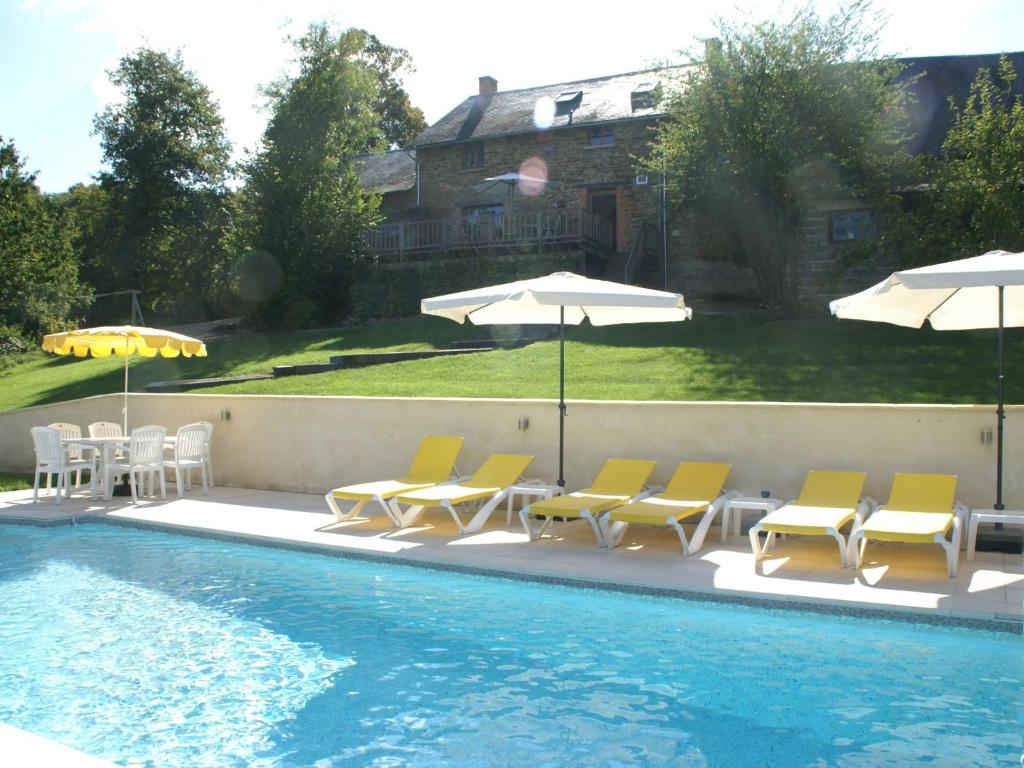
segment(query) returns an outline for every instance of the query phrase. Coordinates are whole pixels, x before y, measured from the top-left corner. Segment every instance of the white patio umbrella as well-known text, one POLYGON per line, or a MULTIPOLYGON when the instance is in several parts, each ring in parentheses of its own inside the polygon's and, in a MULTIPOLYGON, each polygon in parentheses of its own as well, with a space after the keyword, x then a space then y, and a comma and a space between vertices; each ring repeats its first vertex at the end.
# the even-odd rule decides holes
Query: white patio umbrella
POLYGON ((515 203, 515 193, 518 185, 525 182, 528 185, 526 189, 542 190, 548 179, 513 171, 499 175, 485 178, 484 182, 501 183, 507 183, 510 187, 512 207, 515 203))
POLYGON ((830 302, 830 312, 840 318, 879 321, 919 329, 926 320, 937 330, 998 329, 997 342, 998 373, 997 382, 997 454, 996 509, 1004 509, 1002 496, 1004 403, 1003 328, 1024 326, 1024 253, 993 251, 980 256, 897 272, 878 284, 860 293, 830 302))
POLYGON ((467 320, 476 325, 511 324, 558 324, 560 345, 559 450, 558 484, 564 487, 564 423, 566 411, 564 378, 565 362, 564 354, 565 324, 580 325, 586 318, 595 326, 632 323, 682 321, 691 317, 693 311, 686 306, 682 295, 583 277, 569 272, 559 272, 547 276, 424 299, 421 304, 421 313, 443 317, 462 323, 467 320))

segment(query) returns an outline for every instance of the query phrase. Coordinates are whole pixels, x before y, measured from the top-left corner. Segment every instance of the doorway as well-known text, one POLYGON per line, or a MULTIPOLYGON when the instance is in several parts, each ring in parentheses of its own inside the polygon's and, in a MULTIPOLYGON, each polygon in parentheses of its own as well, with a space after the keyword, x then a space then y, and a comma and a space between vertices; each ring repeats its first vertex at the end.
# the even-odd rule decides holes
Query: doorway
POLYGON ((590 194, 590 212, 596 216, 607 221, 611 224, 611 239, 614 249, 618 251, 617 212, 617 194, 613 191, 590 194))

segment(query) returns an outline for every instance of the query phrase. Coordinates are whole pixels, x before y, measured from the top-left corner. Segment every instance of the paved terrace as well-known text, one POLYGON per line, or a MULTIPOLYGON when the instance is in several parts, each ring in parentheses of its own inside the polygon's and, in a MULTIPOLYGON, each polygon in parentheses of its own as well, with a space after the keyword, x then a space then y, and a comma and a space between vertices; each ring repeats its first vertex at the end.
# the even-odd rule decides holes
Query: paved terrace
POLYGON ((712 528, 701 553, 682 558, 674 531, 634 525, 621 546, 611 551, 597 549, 587 522, 556 524, 553 536, 531 543, 519 527, 517 514, 507 526, 504 511, 496 511, 483 532, 460 538, 449 515, 442 510, 427 511, 422 525, 395 532, 380 513, 338 523, 320 496, 224 487, 213 488, 207 497, 194 489, 178 500, 171 485, 167 501, 146 499, 133 506, 128 497, 94 501, 80 493, 56 506, 49 497, 33 505, 30 491, 0 493, 0 521, 55 525, 88 518, 149 525, 173 531, 227 536, 257 543, 281 545, 416 564, 436 565, 543 579, 578 580, 606 586, 662 590, 695 596, 701 595, 904 612, 927 616, 1021 622, 1024 599, 1024 556, 979 552, 971 563, 962 554, 956 579, 947 579, 943 550, 931 544, 870 543, 862 570, 841 569, 833 540, 798 536, 782 540, 755 571, 747 536, 732 536, 721 544, 719 528, 712 528))

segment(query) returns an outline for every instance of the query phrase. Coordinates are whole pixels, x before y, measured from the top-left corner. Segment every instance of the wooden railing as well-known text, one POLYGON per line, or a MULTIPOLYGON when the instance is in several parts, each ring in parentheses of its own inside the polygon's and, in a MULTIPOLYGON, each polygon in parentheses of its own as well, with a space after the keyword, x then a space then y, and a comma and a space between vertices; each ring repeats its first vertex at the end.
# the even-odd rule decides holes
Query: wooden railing
POLYGON ((612 223, 582 209, 546 209, 503 212, 499 214, 484 214, 453 216, 441 219, 387 224, 363 232, 363 244, 367 253, 392 261, 414 260, 445 251, 520 246, 542 247, 546 244, 579 243, 610 251, 614 250, 612 223))

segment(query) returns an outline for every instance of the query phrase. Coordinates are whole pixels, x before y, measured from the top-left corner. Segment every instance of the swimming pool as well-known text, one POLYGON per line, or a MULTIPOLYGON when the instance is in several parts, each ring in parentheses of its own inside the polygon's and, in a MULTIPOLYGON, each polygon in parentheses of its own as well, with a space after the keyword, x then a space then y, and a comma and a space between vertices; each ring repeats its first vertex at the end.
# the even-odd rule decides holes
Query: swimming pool
POLYGON ((125 765, 208 766, 795 766, 1014 765, 1024 747, 1024 643, 1012 634, 602 592, 351 560, 89 523, 51 530, 0 525, 0 720, 125 765))

